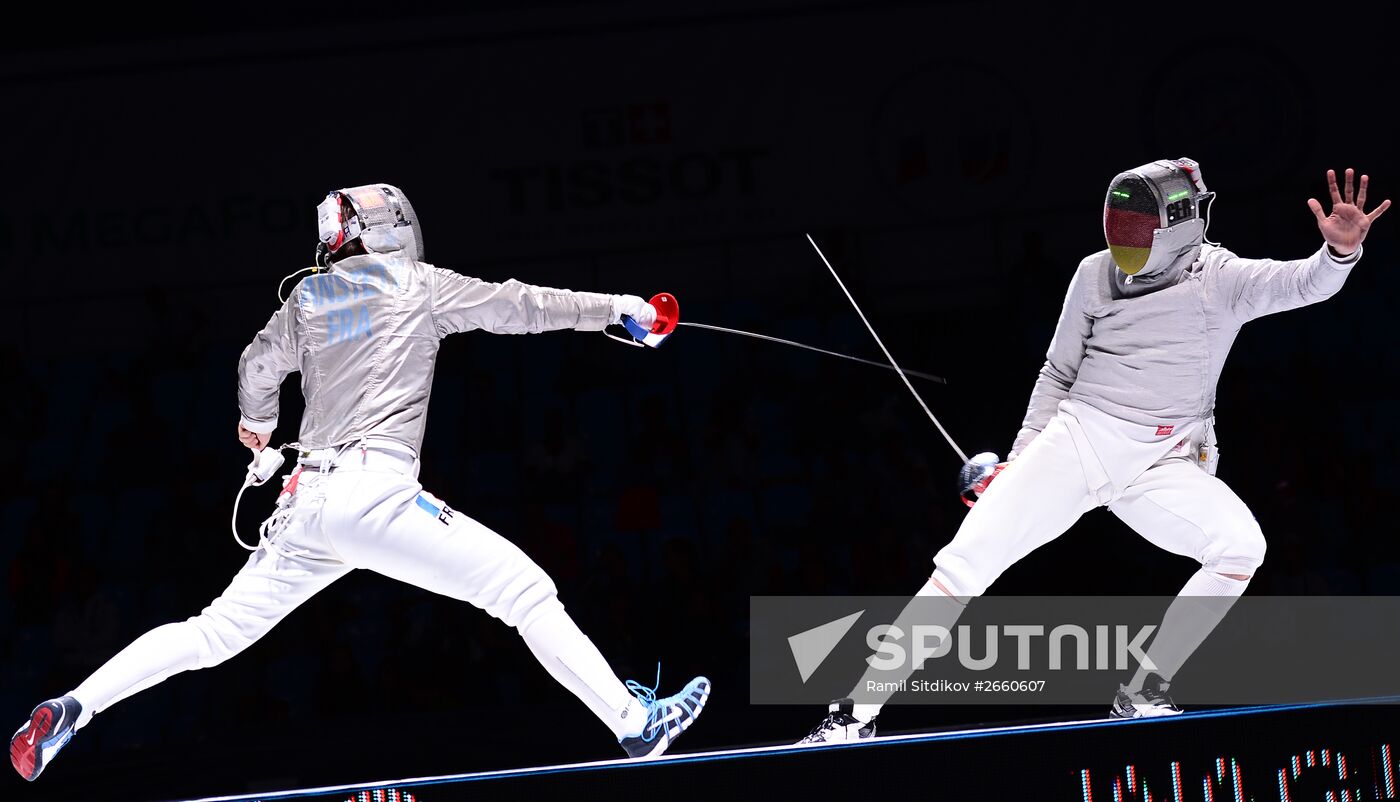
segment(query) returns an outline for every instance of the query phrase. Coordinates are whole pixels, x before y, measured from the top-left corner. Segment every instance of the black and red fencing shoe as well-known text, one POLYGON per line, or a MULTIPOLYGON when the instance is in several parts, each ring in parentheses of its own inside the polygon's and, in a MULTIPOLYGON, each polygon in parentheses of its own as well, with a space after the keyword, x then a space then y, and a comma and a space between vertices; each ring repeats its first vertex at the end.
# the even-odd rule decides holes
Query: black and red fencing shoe
POLYGON ((72 738, 82 708, 80 703, 70 695, 44 702, 34 709, 29 720, 11 737, 10 754, 12 764, 18 773, 28 781, 34 781, 47 765, 72 738))

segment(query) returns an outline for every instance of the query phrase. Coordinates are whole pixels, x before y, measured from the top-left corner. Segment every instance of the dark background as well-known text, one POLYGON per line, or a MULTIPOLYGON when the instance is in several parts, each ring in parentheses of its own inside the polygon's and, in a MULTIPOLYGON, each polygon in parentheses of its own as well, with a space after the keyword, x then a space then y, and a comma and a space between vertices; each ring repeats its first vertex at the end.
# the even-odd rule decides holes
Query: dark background
MULTIPOLYGON (((5 451, 1 480, 0 709, 18 726, 35 703, 66 691, 146 628, 198 613, 245 559, 228 537, 228 515, 249 455, 234 439, 237 355, 275 308, 277 280, 311 261, 317 201, 330 189, 383 180, 404 187, 422 217, 429 261, 481 278, 640 294, 675 292, 688 320, 747 328, 876 358, 879 352, 801 234, 812 231, 903 365, 949 377, 919 389, 967 452, 1009 448, 1076 263, 1102 247, 1103 188, 1115 173, 1160 157, 1192 156, 1219 197, 1210 235, 1241 255, 1300 259, 1321 245, 1306 199, 1326 196, 1324 170, 1352 166, 1374 175, 1373 199, 1396 195, 1394 71, 1380 22, 1340 7, 1294 23, 1194 9, 1148 17, 1076 3, 1033 7, 777 1, 738 3, 479 3, 457 12, 423 5, 404 17, 344 4, 305 14, 266 10, 120 26, 95 18, 13 24, 0 47, 5 199, 0 205, 5 451)), ((657 352, 624 348, 596 334, 449 338, 439 363, 421 478, 428 490, 519 543, 556 578, 564 602, 623 676, 650 682, 661 659, 663 694, 702 671, 716 682, 712 705, 680 746, 688 750, 796 739, 819 711, 747 706, 745 624, 749 594, 912 593, 965 512, 954 493, 958 460, 892 374, 748 340, 684 329, 657 352)), ((609 733, 540 669, 512 631, 473 608, 360 571, 324 592, 242 656, 215 669, 182 675, 119 705, 90 724, 34 787, 4 779, 6 799, 150 799, 617 757, 609 733)), ((1400 556, 1385 505, 1396 484, 1391 307, 1397 219, 1391 214, 1374 229, 1363 262, 1334 301, 1248 326, 1219 385, 1220 472, 1258 515, 1271 546, 1251 593, 1400 593, 1400 556)), ((1100 511, 1004 574, 996 592, 1173 594, 1194 570, 1100 511)), ((1049 715, 1057 711, 907 708, 885 717, 891 730, 1049 715)), ((240 526, 250 533, 275 494, 250 490, 240 526)), ((299 397, 289 382, 277 442, 294 439, 299 397)))

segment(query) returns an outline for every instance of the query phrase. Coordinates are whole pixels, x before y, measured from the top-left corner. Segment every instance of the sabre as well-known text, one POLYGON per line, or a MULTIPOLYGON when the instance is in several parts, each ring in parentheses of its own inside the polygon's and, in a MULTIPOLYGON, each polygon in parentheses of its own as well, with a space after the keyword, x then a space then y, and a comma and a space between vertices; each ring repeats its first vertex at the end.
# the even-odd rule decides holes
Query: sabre
MULTIPOLYGON (((899 371, 898 367, 794 341, 763 334, 714 325, 679 320, 679 307, 674 295, 662 293, 653 297, 649 302, 657 311, 657 319, 650 329, 640 326, 631 317, 624 315, 621 322, 629 336, 625 338, 604 331, 605 336, 629 346, 642 347, 659 347, 677 326, 683 326, 741 336, 785 345, 882 369, 899 371)), ((907 375, 933 382, 947 384, 946 379, 932 374, 916 371, 907 371, 907 375)))
POLYGON ((829 261, 810 234, 805 234, 808 240, 856 311, 876 342, 884 353, 893 369, 898 373, 906 386, 930 419, 965 464, 970 462, 964 451, 959 447, 933 413, 913 386, 904 370, 900 368, 829 261))
MULTIPOLYGON (((888 364, 849 355, 790 340, 747 331, 706 324, 683 321, 678 321, 677 325, 731 334, 777 343, 851 361, 887 370, 897 370, 888 364)), ((946 379, 932 374, 910 370, 906 375, 946 385, 946 379)))

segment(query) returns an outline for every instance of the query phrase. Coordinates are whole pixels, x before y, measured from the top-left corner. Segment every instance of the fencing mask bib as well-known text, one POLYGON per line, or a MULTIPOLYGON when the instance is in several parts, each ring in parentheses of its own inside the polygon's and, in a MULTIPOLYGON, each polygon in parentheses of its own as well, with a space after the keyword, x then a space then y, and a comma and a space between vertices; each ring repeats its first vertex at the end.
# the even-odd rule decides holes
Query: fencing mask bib
POLYGON ((1198 164, 1189 158, 1153 162, 1119 174, 1111 183, 1105 200, 1104 215, 1104 233, 1113 260, 1125 275, 1150 275, 1166 267, 1185 249, 1201 243, 1204 239, 1213 192, 1207 190, 1198 164))

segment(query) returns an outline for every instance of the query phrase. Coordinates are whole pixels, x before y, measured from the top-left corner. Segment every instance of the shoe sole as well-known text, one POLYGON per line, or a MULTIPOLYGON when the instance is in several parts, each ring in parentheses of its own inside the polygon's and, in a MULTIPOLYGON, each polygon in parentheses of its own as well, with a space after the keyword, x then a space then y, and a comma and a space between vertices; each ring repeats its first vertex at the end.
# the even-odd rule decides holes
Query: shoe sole
POLYGON ((1109 718, 1120 720, 1135 720, 1151 718, 1162 718, 1180 715, 1185 711, 1179 710, 1145 709, 1139 709, 1135 708, 1131 713, 1126 713, 1118 707, 1115 707, 1110 710, 1109 718))
POLYGON ((701 685, 695 689, 701 694, 698 704, 688 719, 682 722, 674 738, 668 733, 664 733, 664 738, 657 738, 657 744, 651 751, 639 756, 641 758, 649 758, 661 756, 690 725, 696 720, 703 710, 707 702, 712 686, 708 678, 702 678, 701 685))
POLYGON ((51 734, 56 713, 47 703, 39 707, 32 713, 30 721, 13 736, 10 745, 10 755, 13 767, 25 779, 32 782, 43 771, 43 747, 51 734))
POLYGON ((792 744, 795 747, 826 746, 838 744, 858 743, 869 740, 873 740, 878 736, 873 732, 867 736, 859 736, 852 738, 847 738, 828 740, 808 740, 804 739, 792 744))

